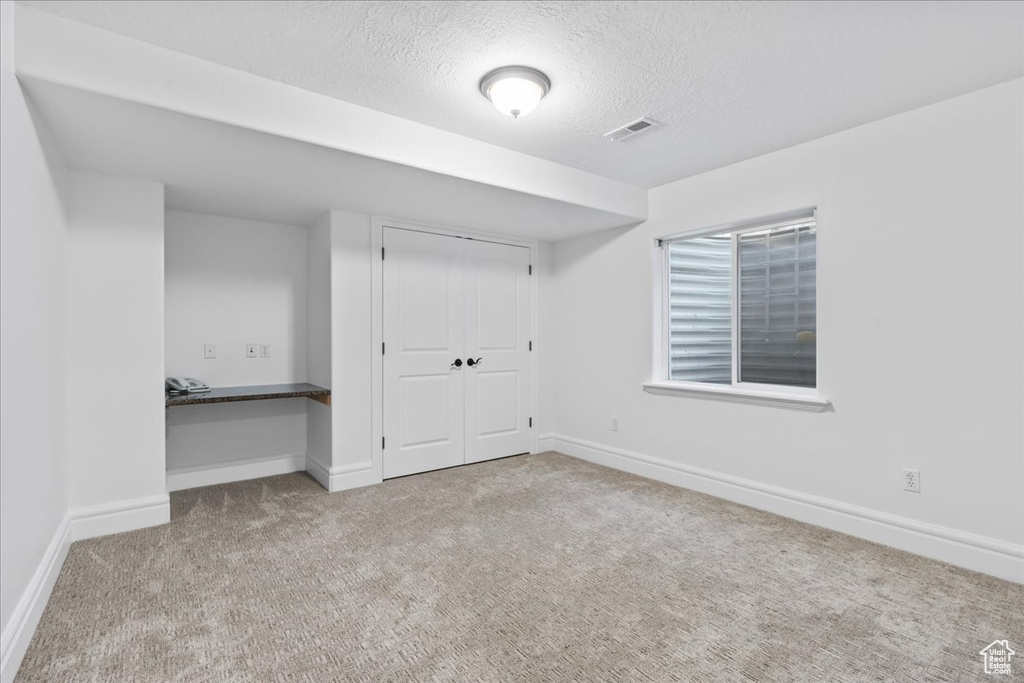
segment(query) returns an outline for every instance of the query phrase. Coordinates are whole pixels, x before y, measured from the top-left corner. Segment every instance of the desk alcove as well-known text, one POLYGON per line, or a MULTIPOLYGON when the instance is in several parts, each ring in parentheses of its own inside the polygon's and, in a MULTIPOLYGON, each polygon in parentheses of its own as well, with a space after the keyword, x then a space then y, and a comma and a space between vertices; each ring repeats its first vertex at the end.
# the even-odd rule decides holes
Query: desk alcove
POLYGON ((274 223, 172 210, 165 213, 165 376, 194 376, 212 387, 211 391, 177 395, 165 394, 166 480, 169 491, 309 470, 309 457, 329 471, 331 464, 331 431, 330 322, 331 311, 322 305, 330 286, 321 246, 310 238, 318 229, 311 225, 274 223))

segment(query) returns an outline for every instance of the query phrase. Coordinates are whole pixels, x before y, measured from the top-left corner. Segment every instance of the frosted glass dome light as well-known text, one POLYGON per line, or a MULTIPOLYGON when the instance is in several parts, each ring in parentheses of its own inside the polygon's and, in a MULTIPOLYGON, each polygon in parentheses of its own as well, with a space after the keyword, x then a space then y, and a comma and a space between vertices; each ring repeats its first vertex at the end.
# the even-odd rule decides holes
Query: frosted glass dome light
POLYGON ((510 66, 497 69, 484 76, 480 83, 481 93, 488 98, 501 113, 516 118, 526 115, 533 111, 550 89, 550 82, 546 75, 536 69, 520 66, 510 66))

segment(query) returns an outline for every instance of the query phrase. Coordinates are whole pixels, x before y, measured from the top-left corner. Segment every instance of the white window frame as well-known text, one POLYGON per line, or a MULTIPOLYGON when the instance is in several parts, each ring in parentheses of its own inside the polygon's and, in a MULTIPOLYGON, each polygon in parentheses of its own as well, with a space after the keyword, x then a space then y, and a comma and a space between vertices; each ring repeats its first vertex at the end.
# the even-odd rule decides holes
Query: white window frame
POLYGON ((653 330, 652 362, 650 380, 642 385, 645 391, 652 394, 687 397, 785 408, 810 412, 822 412, 830 409, 831 403, 820 391, 820 363, 816 363, 816 384, 814 388, 744 382, 737 381, 739 357, 738 313, 739 279, 739 251, 737 247, 738 236, 744 233, 791 225, 801 220, 814 220, 817 226, 819 221, 815 207, 687 231, 657 238, 652 243, 653 306, 652 310, 653 330), (730 232, 733 241, 732 256, 732 383, 728 385, 668 379, 669 297, 669 283, 668 242, 721 234, 730 232))

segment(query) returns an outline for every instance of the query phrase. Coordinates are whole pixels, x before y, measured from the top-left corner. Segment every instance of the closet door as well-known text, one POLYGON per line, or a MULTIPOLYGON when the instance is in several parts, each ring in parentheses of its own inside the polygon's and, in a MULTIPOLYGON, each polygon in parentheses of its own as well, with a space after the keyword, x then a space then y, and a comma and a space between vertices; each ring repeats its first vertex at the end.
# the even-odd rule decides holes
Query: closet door
POLYGON ((466 371, 464 349, 464 239, 393 228, 384 228, 383 336, 385 346, 383 387, 385 448, 383 462, 383 477, 388 478, 464 464, 464 375, 466 371))
POLYGON ((465 370, 466 394, 466 441, 465 462, 470 463, 529 452, 530 448, 530 351, 529 252, 527 248, 468 239, 465 258, 466 298, 465 350, 468 358, 465 370))

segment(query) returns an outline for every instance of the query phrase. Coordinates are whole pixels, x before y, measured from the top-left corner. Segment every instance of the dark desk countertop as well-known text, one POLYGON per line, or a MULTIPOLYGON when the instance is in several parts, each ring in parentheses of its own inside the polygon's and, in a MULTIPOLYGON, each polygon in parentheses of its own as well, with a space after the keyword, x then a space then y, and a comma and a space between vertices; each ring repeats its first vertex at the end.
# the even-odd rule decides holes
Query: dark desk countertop
POLYGON ((194 405, 300 397, 308 397, 329 404, 330 390, 316 385, 305 383, 295 383, 293 384, 259 385, 230 387, 214 387, 208 392, 185 394, 166 394, 165 406, 194 405))

